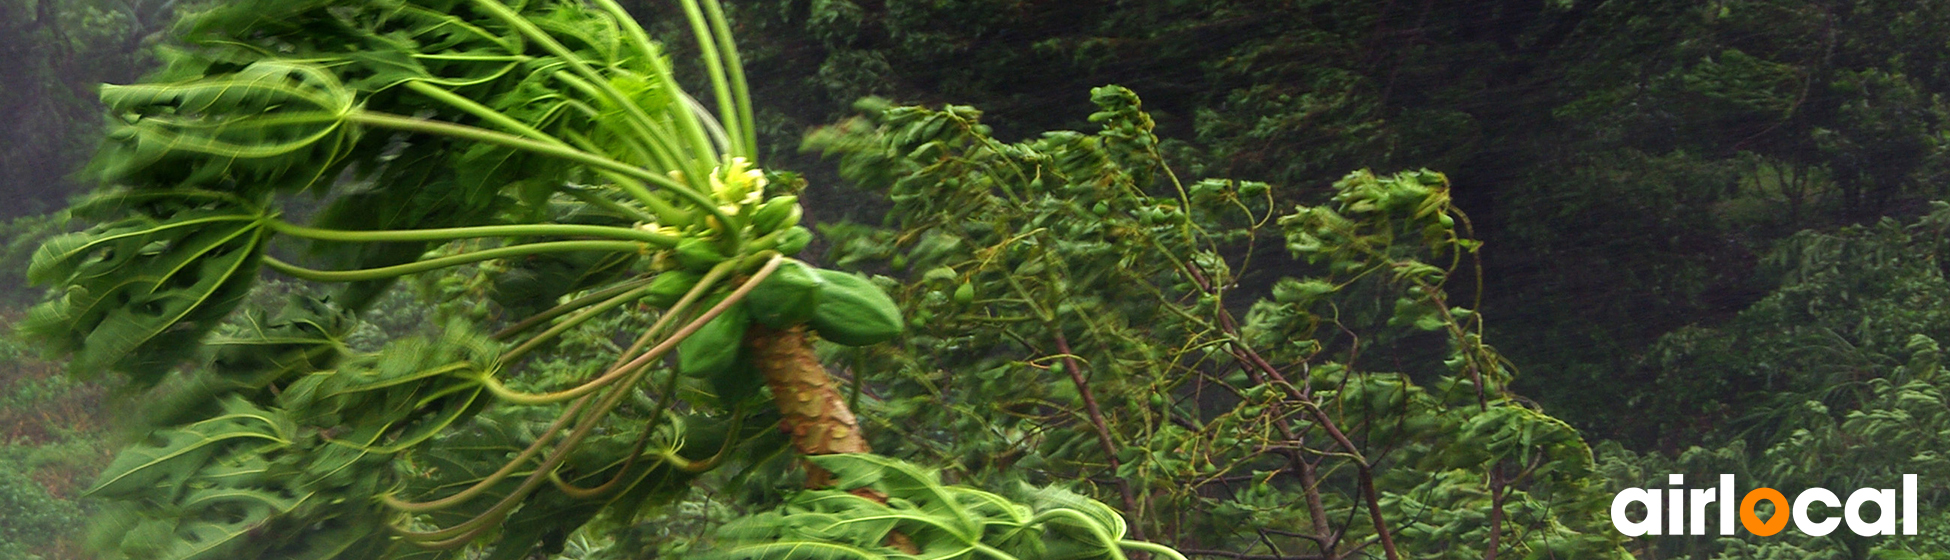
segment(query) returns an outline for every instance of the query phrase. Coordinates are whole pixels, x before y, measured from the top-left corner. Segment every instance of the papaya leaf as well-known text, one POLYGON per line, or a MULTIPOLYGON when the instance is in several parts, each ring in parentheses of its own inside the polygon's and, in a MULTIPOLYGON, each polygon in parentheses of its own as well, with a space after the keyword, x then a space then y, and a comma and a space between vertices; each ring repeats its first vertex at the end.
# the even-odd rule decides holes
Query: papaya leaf
POLYGON ((188 210, 161 220, 136 216, 49 241, 34 257, 29 276, 37 282, 66 285, 59 298, 37 305, 22 324, 23 331, 47 343, 53 350, 75 352, 72 368, 85 373, 113 369, 150 381, 196 349, 193 343, 233 309, 255 279, 255 266, 265 234, 255 215, 237 210, 188 210))
POLYGON ((949 490, 939 482, 937 475, 914 465, 886 457, 867 454, 837 454, 808 457, 811 461, 835 474, 834 488, 848 489, 871 486, 886 493, 890 499, 898 499, 911 503, 924 512, 943 520, 942 528, 965 540, 978 540, 982 528, 971 513, 966 510, 949 490))
POLYGON ((325 300, 294 294, 276 316, 267 317, 261 312, 247 313, 236 322, 218 331, 209 341, 215 356, 210 366, 213 372, 245 387, 260 387, 269 383, 325 369, 337 362, 344 352, 342 338, 355 321, 350 315, 325 300))
POLYGON ((223 402, 223 414, 185 427, 158 431, 139 444, 124 450, 112 461, 88 491, 91 495, 118 496, 142 492, 155 485, 175 487, 198 471, 220 448, 253 440, 278 445, 287 444, 292 428, 282 415, 261 409, 235 397, 223 402))
POLYGON ((122 119, 110 132, 95 165, 108 181, 170 184, 257 193, 273 188, 304 188, 332 177, 358 132, 343 121, 353 109, 356 96, 329 71, 310 65, 278 61, 259 61, 230 74, 177 83, 106 86, 101 93, 103 102, 122 119))
POLYGON ((788 542, 744 544, 720 551, 708 558, 722 558, 728 560, 885 560, 888 556, 882 553, 859 547, 819 542, 796 541, 788 542))
POLYGON ((1103 503, 1059 487, 1034 488, 1025 484, 1021 489, 1033 509, 1038 512, 1061 508, 1071 509, 1080 512, 1108 530, 1108 535, 1114 539, 1122 539, 1128 530, 1125 520, 1118 512, 1103 503))

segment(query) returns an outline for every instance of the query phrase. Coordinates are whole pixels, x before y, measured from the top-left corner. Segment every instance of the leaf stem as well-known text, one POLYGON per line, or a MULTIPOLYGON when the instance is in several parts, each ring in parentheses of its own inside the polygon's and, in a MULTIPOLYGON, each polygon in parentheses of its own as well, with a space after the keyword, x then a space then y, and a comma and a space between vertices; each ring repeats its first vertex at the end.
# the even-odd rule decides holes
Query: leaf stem
MULTIPOLYGON (((521 485, 483 513, 449 528, 425 532, 412 531, 393 526, 394 532, 424 548, 441 548, 457 546, 477 536, 485 529, 504 517, 558 467, 627 392, 626 384, 605 394, 595 408, 582 417, 582 421, 521 485)), ((661 351, 666 352, 680 341, 741 300, 766 276, 776 269, 783 259, 775 255, 760 271, 711 309, 702 314, 650 352, 620 367, 624 370, 638 370, 645 367, 661 351)))
POLYGON ((646 277, 624 282, 587 294, 524 319, 495 333, 490 337, 496 340, 506 340, 514 335, 565 314, 619 294, 648 284, 653 279, 646 277))
MULTIPOLYGON (((535 24, 496 0, 473 0, 474 4, 563 60, 572 70, 586 78, 633 120, 643 126, 655 122, 634 100, 620 91, 581 58, 535 24)), ((691 153, 700 157, 701 161, 716 161, 718 157, 712 146, 706 141, 692 147, 691 153)), ((662 84, 677 89, 666 71, 658 74, 662 84)), ((693 175, 692 180, 704 180, 701 169, 694 168, 687 171, 693 175)), ((661 61, 653 57, 649 62, 660 71, 661 61)), ((631 20, 618 25, 635 25, 635 21, 631 20)), ((693 141, 704 140, 700 136, 693 141)))
POLYGON ((265 264, 280 273, 306 280, 324 282, 349 282, 384 279, 499 258, 556 252, 591 251, 638 252, 646 247, 643 243, 623 241, 561 241, 526 244, 488 249, 387 267, 344 271, 331 271, 311 269, 297 266, 269 256, 263 257, 265 264))
POLYGON ((737 121, 723 124, 733 129, 734 142, 743 141, 743 151, 749 159, 756 159, 756 128, 749 88, 742 66, 742 60, 737 50, 730 27, 720 0, 704 0, 704 7, 715 30, 729 78, 737 114, 737 121))
POLYGON ((735 248, 743 248, 743 232, 728 227, 733 223, 728 215, 706 196, 664 175, 599 155, 579 150, 546 143, 501 132, 447 122, 366 111, 355 111, 347 115, 347 119, 358 124, 479 141, 537 153, 618 173, 636 179, 664 187, 716 217, 719 225, 719 232, 725 236, 735 248))
MULTIPOLYGON (((634 361, 615 364, 606 373, 578 387, 552 393, 536 394, 521 393, 508 389, 491 375, 483 376, 482 383, 499 398, 519 404, 545 404, 577 397, 594 391, 634 371, 649 362, 640 358, 634 361)), ((731 260, 715 267, 645 331, 647 336, 661 331, 691 305, 702 298, 717 282, 732 271, 735 265, 731 260)), ((658 357, 675 347, 674 342, 655 347, 645 356, 658 357)), ((512 352, 501 359, 505 362, 510 361, 520 353, 512 352)), ((696 329, 681 330, 676 334, 687 336, 696 329)), ((632 346, 630 353, 640 348, 641 344, 632 346)))
MULTIPOLYGON (((720 114, 720 125, 737 126, 739 122, 722 54, 697 0, 685 0, 681 3, 698 43, 720 114)), ((728 138, 731 155, 748 157, 741 134, 738 138, 728 138)))
POLYGON ((1168 557, 1172 560, 1188 560, 1185 556, 1178 551, 1170 547, 1151 542, 1132 540, 1120 540, 1118 544, 1124 547, 1137 549, 1164 555, 1168 557))
MULTIPOLYGON (((589 320, 597 315, 620 306, 643 296, 650 289, 647 284, 618 294, 576 313, 565 320, 552 326, 503 354, 498 360, 504 363, 512 363, 524 355, 564 332, 589 320)), ((491 384, 499 387, 498 381, 491 384)))
POLYGON ((273 219, 267 223, 275 231, 304 238, 331 241, 360 242, 433 241, 496 237, 581 236, 640 242, 661 248, 670 248, 676 245, 678 237, 625 227, 564 224, 526 224, 404 230, 341 230, 316 228, 273 219))

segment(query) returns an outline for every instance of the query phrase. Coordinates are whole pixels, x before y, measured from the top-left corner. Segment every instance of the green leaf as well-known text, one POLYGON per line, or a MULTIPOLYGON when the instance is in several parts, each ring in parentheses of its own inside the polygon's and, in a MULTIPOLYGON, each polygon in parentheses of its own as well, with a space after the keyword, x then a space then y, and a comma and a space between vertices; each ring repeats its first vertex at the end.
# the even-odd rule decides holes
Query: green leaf
POLYGON ((1104 503, 1058 487, 1033 488, 1025 485, 1021 489, 1026 491, 1027 501, 1038 513, 1059 508, 1071 509, 1080 512, 1094 521, 1108 532, 1109 536, 1114 539, 1122 539, 1129 529, 1122 515, 1104 503))
POLYGON ((887 555, 863 548, 831 543, 806 541, 744 544, 717 551, 707 557, 746 560, 886 560, 887 555))
POLYGON ((180 428, 161 430, 151 435, 141 443, 124 450, 113 460, 87 492, 94 495, 120 496, 146 492, 153 486, 174 487, 195 474, 211 456, 225 446, 255 440, 281 445, 287 441, 290 428, 281 417, 234 397, 222 403, 224 414, 180 428))
POLYGON ((234 210, 190 209, 163 218, 133 217, 51 240, 35 254, 29 274, 37 282, 58 284, 62 289, 58 298, 33 308, 21 328, 25 332, 48 343, 53 350, 76 352, 72 367, 83 373, 115 368, 149 381, 195 350, 195 342, 240 302, 255 278, 255 267, 265 233, 255 214, 234 210))
POLYGON ((103 87, 102 102, 123 119, 111 131, 96 164, 110 181, 145 182, 259 193, 274 188, 303 188, 334 178, 336 168, 357 136, 343 121, 354 109, 356 95, 329 71, 312 65, 270 60, 253 63, 236 72, 176 83, 103 87))
POLYGON ((890 458, 871 454, 836 454, 807 457, 809 461, 835 474, 833 486, 842 490, 870 486, 886 493, 889 498, 903 500, 942 521, 943 528, 966 540, 978 540, 982 527, 975 519, 938 480, 937 475, 910 464, 890 458))

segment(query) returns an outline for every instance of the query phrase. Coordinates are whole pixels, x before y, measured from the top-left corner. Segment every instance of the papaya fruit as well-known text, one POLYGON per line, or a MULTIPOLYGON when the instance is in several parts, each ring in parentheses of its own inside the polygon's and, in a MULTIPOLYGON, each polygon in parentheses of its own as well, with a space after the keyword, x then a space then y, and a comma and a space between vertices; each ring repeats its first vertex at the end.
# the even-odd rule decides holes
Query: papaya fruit
POLYGON ((672 306, 694 287, 702 278, 701 274, 687 270, 678 269, 661 272, 650 282, 644 300, 652 306, 666 309, 672 306))
POLYGON ((754 231, 762 235, 797 225, 803 214, 803 210, 798 204, 795 196, 781 196, 768 200, 752 213, 751 225, 754 231))
POLYGON ((782 329, 808 321, 813 316, 820 298, 823 281, 816 269, 799 260, 787 259, 773 273, 758 284, 746 297, 745 303, 753 320, 768 327, 782 329))
POLYGON ((725 255, 720 251, 712 240, 696 237, 691 237, 680 240, 674 249, 674 256, 679 265, 686 269, 701 272, 707 271, 726 259, 725 255))
POLYGON ((782 254, 789 256, 797 254, 812 240, 812 233, 806 227, 794 225, 759 237, 751 242, 748 246, 751 251, 776 250, 782 254))
POLYGON ((902 331, 904 324, 899 308, 884 291, 863 276, 822 269, 817 271, 823 281, 818 302, 809 324, 822 338, 835 343, 850 346, 865 346, 892 339, 902 331))
POLYGON ((728 309, 678 344, 678 373, 692 377, 710 377, 734 367, 743 349, 743 338, 749 322, 748 313, 742 301, 728 309))
POLYGON ((813 235, 810 230, 802 226, 793 226, 778 232, 780 238, 775 248, 784 255, 795 255, 804 249, 813 239, 813 235))

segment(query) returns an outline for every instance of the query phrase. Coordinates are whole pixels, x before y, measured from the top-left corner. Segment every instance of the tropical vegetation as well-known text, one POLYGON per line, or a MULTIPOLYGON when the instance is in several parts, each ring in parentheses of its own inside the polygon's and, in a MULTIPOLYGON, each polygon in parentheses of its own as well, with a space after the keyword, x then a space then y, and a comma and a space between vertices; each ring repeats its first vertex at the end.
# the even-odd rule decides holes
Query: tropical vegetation
POLYGON ((1101 3, 716 0, 0 1, 0 70, 22 78, 1 88, 0 186, 21 202, 7 228, 6 273, 48 291, 13 290, 0 422, 0 552, 10 556, 133 558, 1128 558, 1937 558, 1950 545, 1944 438, 1950 431, 1938 341, 1945 339, 1944 197, 1944 9, 1934 3, 1650 0, 1425 3, 1238 0, 1101 3), (1636 537, 1612 530, 1607 507, 1616 489, 1661 484, 1665 474, 1736 475, 1781 489, 1891 487, 1902 473, 1922 475, 1922 533, 1914 536, 1636 537))

